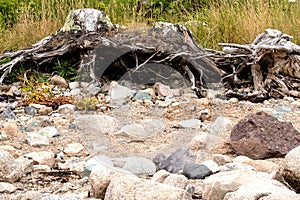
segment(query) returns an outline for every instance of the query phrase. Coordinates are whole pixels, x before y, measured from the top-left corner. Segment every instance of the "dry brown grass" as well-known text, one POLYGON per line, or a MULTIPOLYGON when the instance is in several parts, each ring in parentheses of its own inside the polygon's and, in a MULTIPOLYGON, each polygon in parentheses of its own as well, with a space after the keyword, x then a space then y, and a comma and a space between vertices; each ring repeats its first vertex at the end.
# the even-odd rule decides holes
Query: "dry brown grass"
MULTIPOLYGON (((300 0, 290 4, 287 0, 244 0, 237 1, 219 0, 219 5, 212 3, 210 7, 202 8, 192 13, 178 13, 178 15, 164 15, 164 21, 177 22, 191 22, 187 26, 191 29, 200 45, 209 48, 218 48, 216 43, 221 42, 245 43, 245 41, 251 42, 256 36, 267 28, 275 28, 295 37, 293 42, 300 44, 300 0)), ((130 28, 135 28, 147 26, 146 22, 152 21, 142 16, 145 10, 141 9, 139 12, 135 12, 137 8, 136 4, 131 5, 122 3, 117 0, 112 0, 109 5, 105 7, 99 4, 89 2, 89 0, 65 0, 61 1, 51 0, 41 0, 41 6, 31 9, 24 8, 22 12, 19 14, 20 18, 19 22, 12 29, 6 30, 0 30, 0 52, 10 49, 14 50, 26 47, 36 42, 42 38, 53 33, 63 25, 64 21, 70 10, 79 8, 88 7, 101 8, 105 10, 114 23, 118 23, 121 25, 126 25, 130 28)))

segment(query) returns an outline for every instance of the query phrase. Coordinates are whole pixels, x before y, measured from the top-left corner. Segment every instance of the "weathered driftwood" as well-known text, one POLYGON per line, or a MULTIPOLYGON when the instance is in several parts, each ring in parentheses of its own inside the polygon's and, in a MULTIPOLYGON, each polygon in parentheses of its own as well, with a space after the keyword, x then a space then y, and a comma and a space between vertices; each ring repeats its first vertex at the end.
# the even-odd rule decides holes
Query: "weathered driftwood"
POLYGON ((30 64, 33 69, 44 64, 49 63, 56 58, 66 58, 69 60, 81 61, 83 55, 87 54, 89 50, 93 49, 102 41, 101 37, 112 35, 116 33, 117 27, 110 22, 110 20, 105 13, 94 9, 81 9, 70 12, 63 27, 55 33, 41 40, 29 47, 15 52, 7 52, 1 55, 0 56, 0 62, 9 59, 9 62, 0 65, 0 71, 3 72, 0 79, 0 83, 2 83, 7 74, 11 72, 14 67, 22 65, 30 64))
MULTIPOLYGON (((262 99, 270 97, 280 97, 287 96, 300 97, 299 88, 300 90, 300 47, 290 41, 292 37, 277 30, 273 29, 267 29, 266 31, 257 36, 253 42, 245 45, 225 43, 219 43, 220 46, 223 46, 223 52, 216 53, 214 57, 215 61, 220 69, 224 70, 228 74, 223 77, 224 81, 230 84, 232 89, 238 88, 242 85, 249 85, 253 86, 253 93, 250 95, 240 94, 239 99, 240 98, 258 98, 262 99)), ((236 93, 237 97, 239 94, 236 93)), ((228 95, 233 95, 232 93, 228 95)))
MULTIPOLYGON (((0 70, 4 72, 0 80, 0 84, 5 77, 15 66, 29 62, 39 66, 49 62, 56 58, 66 58, 77 62, 82 61, 81 66, 79 70, 88 67, 94 79, 101 78, 95 75, 104 75, 98 71, 104 71, 107 67, 97 61, 97 56, 100 57, 110 64, 118 60, 129 70, 135 71, 141 68, 148 63, 155 63, 167 65, 177 70, 191 82, 192 88, 197 90, 202 86, 206 86, 213 82, 220 82, 220 71, 214 63, 209 59, 206 51, 198 46, 194 41, 193 37, 189 30, 183 26, 159 22, 154 24, 153 28, 136 30, 121 33, 117 33, 117 25, 113 25, 103 12, 92 9, 79 9, 70 13, 63 28, 62 28, 54 34, 43 39, 29 48, 12 53, 4 53, 0 59, 10 58, 11 60, 4 64, 0 65, 0 70), (129 64, 126 60, 134 61, 129 64), (85 59, 82 58, 87 55, 90 56, 85 59)), ((116 69, 113 73, 119 73, 116 69)))
POLYGON ((192 88, 199 92, 201 87, 208 87, 222 80, 226 87, 232 91, 227 93, 228 97, 235 96, 241 99, 246 99, 254 101, 259 101, 271 97, 277 97, 290 96, 299 97, 300 81, 300 47, 291 42, 291 36, 284 34, 278 30, 268 29, 257 37, 251 44, 242 45, 238 44, 220 43, 224 51, 217 51, 200 48, 195 42, 191 33, 186 27, 174 24, 158 22, 151 28, 131 31, 119 32, 117 25, 112 24, 104 12, 92 9, 73 10, 69 15, 64 26, 54 34, 45 38, 28 48, 14 52, 7 52, 0 56, 0 62, 9 59, 9 61, 0 65, 1 78, 0 83, 2 83, 7 74, 15 67, 22 65, 28 65, 32 68, 47 65, 57 59, 66 59, 70 62, 77 64, 79 71, 88 70, 94 80, 102 78, 108 72, 114 74, 120 73, 118 66, 129 71, 136 71, 151 63, 163 64, 175 69, 190 81, 192 88), (238 89, 242 87, 248 87, 252 89, 246 93, 241 93, 238 89))

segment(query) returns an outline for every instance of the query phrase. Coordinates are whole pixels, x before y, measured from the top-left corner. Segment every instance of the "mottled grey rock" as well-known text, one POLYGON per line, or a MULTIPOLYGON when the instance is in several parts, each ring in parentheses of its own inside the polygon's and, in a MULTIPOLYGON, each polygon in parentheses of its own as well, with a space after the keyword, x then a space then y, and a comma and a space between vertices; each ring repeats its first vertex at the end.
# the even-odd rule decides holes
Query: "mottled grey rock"
POLYGON ((133 97, 133 99, 138 100, 147 100, 151 101, 152 100, 152 96, 151 95, 149 92, 141 91, 139 91, 135 93, 133 97))
POLYGON ((288 153, 292 149, 300 145, 299 133, 293 126, 290 122, 282 122, 278 120, 274 117, 262 111, 255 114, 250 114, 238 122, 232 129, 230 139, 230 143, 235 153, 239 155, 244 155, 254 159, 263 159, 273 157, 282 157, 288 153))
POLYGON ((38 110, 36 108, 28 106, 27 105, 24 109, 25 113, 29 115, 34 115, 38 113, 38 110))
POLYGON ((201 124, 201 121, 198 119, 190 119, 188 120, 184 120, 179 122, 179 125, 184 128, 192 128, 196 129, 200 128, 201 124))
POLYGON ((16 117, 14 113, 10 107, 5 108, 2 112, 1 111, 0 117, 12 119, 15 119, 16 117))
POLYGON ((0 181, 8 182, 12 183, 16 181, 22 177, 23 175, 23 173, 21 164, 16 161, 15 160, 9 152, 0 150, 0 181))
POLYGON ((185 164, 183 169, 183 173, 187 178, 192 179, 203 179, 208 176, 210 176, 213 172, 206 166, 202 164, 190 162, 189 162, 185 164))
POLYGON ((161 153, 155 156, 155 157, 153 160, 153 161, 159 170, 162 169, 164 169, 172 173, 176 173, 183 169, 184 165, 189 162, 194 162, 196 157, 190 150, 182 148, 180 148, 175 151, 168 157, 161 153))

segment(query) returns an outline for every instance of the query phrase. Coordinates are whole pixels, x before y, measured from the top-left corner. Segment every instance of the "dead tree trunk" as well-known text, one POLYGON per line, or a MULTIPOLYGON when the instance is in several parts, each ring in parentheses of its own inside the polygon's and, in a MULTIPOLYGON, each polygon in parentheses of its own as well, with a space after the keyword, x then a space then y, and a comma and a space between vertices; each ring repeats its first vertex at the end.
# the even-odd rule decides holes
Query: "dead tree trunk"
POLYGON ((244 45, 225 43, 221 43, 218 45, 223 46, 223 52, 218 52, 213 56, 216 63, 220 69, 226 71, 226 74, 223 78, 224 82, 228 83, 233 90, 239 88, 243 85, 249 85, 253 88, 252 92, 245 95, 237 92, 228 94, 232 96, 236 96, 242 99, 254 99, 258 97, 262 99, 272 97, 282 97, 287 96, 300 97, 299 88, 300 90, 300 47, 297 45, 291 42, 292 37, 277 30, 273 29, 268 29, 257 37, 252 43, 244 45))
POLYGON ((299 91, 300 87, 300 47, 290 41, 292 37, 277 30, 268 29, 257 37, 252 43, 244 45, 220 43, 224 51, 217 51, 200 48, 195 42, 191 33, 186 27, 175 24, 156 22, 152 28, 126 31, 120 32, 117 25, 112 24, 108 17, 103 12, 92 9, 81 9, 72 11, 67 18, 64 26, 54 34, 43 39, 30 47, 14 52, 6 52, 0 56, 0 70, 1 74, 0 85, 12 69, 22 65, 40 69, 57 59, 63 59, 77 64, 79 71, 88 70, 90 75, 94 80, 100 79, 108 73, 119 73, 117 67, 121 66, 129 71, 136 71, 151 63, 163 64, 175 69, 189 80, 192 88, 198 91, 204 87, 210 87, 221 82, 228 88, 227 97, 235 96, 239 98, 255 101, 273 97, 293 96, 300 97, 299 91), (246 87, 253 89, 245 93, 238 89, 246 87))

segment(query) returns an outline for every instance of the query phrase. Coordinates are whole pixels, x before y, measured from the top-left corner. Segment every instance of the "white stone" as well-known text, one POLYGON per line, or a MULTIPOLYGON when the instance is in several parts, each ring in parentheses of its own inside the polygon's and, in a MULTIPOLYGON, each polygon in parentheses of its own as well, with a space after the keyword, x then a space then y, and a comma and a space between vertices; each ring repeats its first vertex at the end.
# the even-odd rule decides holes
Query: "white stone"
POLYGON ((0 193, 11 193, 15 192, 17 188, 13 185, 9 183, 5 182, 0 182, 0 193))
POLYGON ((72 144, 67 144, 65 148, 64 149, 64 153, 65 153, 70 156, 72 156, 76 155, 81 152, 84 148, 84 146, 80 143, 70 143, 72 144))
POLYGON ((15 160, 9 152, 0 150, 0 181, 3 181, 12 183, 16 181, 22 177, 23 175, 22 166, 16 161, 15 160))
POLYGON ((256 182, 251 182, 241 186, 235 191, 227 193, 225 196, 224 200, 243 200, 241 199, 250 200, 255 200, 259 199, 270 200, 284 200, 282 199, 291 200, 299 200, 300 198, 296 193, 290 190, 289 190, 282 184, 277 181, 273 180, 268 180, 270 181, 256 182))
POLYGON ((125 176, 121 177, 116 177, 112 178, 110 183, 106 191, 104 200, 118 200, 122 199, 131 200, 185 200, 190 200, 192 197, 186 194, 185 190, 175 187, 144 179, 142 179, 132 176, 125 176))
POLYGON ((31 159, 38 164, 43 165, 47 165, 51 167, 54 165, 54 153, 50 151, 42 151, 40 152, 33 152, 25 154, 24 157, 27 158, 31 159))
POLYGON ((46 146, 50 144, 47 136, 43 136, 35 132, 28 132, 27 134, 27 138, 26 138, 30 146, 34 146, 32 147, 39 146, 46 146))
POLYGON ((201 164, 202 164, 209 168, 213 173, 215 173, 219 171, 220 171, 219 165, 214 161, 212 160, 207 160, 200 163, 201 164))

